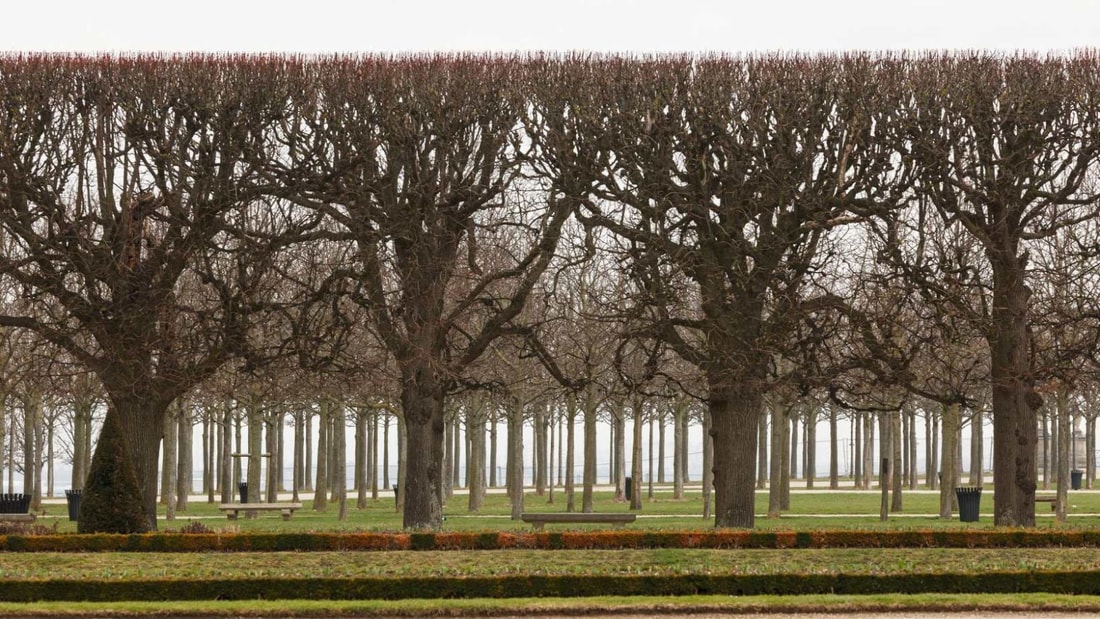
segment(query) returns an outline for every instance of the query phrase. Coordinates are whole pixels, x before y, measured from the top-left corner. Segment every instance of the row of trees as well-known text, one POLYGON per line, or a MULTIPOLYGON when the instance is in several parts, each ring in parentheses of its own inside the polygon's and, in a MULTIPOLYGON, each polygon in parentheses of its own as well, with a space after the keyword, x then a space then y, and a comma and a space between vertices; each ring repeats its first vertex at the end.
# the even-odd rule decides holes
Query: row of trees
POLYGON ((317 400, 361 393, 398 403, 407 436, 403 524, 411 529, 441 526, 448 400, 467 390, 490 390, 520 411, 541 397, 523 386, 535 376, 552 378, 589 429, 612 381, 639 420, 648 398, 685 393, 707 404, 703 422, 714 446, 703 483, 714 490, 716 526, 752 527, 761 417, 813 394, 858 411, 898 410, 913 394, 944 406, 946 420, 988 401, 992 410, 997 525, 1033 524, 1038 411, 1047 392, 1068 403, 1094 368, 1095 282, 1100 103, 1096 56, 1083 53, 1068 57, 929 56, 591 57, 107 57, 8 56, 0 60, 0 275, 4 304, 0 325, 32 334, 98 376, 140 489, 146 524, 155 526, 159 450, 172 402, 217 380, 229 382, 241 402, 263 377, 288 376, 312 387, 317 400))

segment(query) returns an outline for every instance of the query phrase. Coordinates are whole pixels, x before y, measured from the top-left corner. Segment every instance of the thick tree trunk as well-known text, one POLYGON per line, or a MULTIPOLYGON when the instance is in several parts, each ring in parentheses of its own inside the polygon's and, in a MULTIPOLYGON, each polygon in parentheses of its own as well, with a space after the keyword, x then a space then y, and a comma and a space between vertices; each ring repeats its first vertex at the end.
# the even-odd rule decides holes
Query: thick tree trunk
POLYGON ((214 438, 213 426, 211 422, 211 413, 209 409, 204 409, 202 417, 202 430, 201 434, 202 444, 203 475, 202 478, 202 494, 207 495, 209 504, 214 502, 214 438))
POLYGON ((1028 308, 1030 292, 1025 283, 1026 256, 1017 256, 1015 244, 1009 239, 1003 242, 1004 247, 988 250, 993 271, 992 330, 988 337, 992 354, 990 368, 992 388, 994 464, 994 525, 999 526, 1033 527, 1035 523, 1034 497, 1036 488, 1035 455, 1037 440, 1037 425, 1036 412, 1043 400, 1033 389, 1028 332, 1028 308))
POLYGON ((799 416, 797 413, 797 407, 792 412, 790 419, 790 426, 789 447, 788 456, 786 460, 787 466, 788 479, 797 479, 801 473, 799 463, 799 416))
POLYGON ((863 415, 863 434, 862 461, 863 487, 867 489, 871 489, 871 479, 874 472, 874 433, 875 415, 868 413, 863 415))
POLYGON ((712 378, 710 382, 709 408, 710 436, 714 455, 713 476, 716 497, 715 508, 715 527, 754 528, 754 518, 755 496, 754 488, 757 451, 757 427, 763 406, 762 396, 748 383, 739 384, 735 388, 723 387, 712 378))
POLYGON ((780 444, 779 458, 781 464, 778 476, 780 509, 786 511, 790 509, 790 494, 791 448, 792 424, 797 422, 793 417, 794 409, 784 404, 785 414, 788 421, 783 428, 783 438, 780 444))
POLYGON ((134 394, 133 385, 129 384, 119 389, 125 396, 111 395, 118 392, 105 384, 114 410, 118 416, 128 450, 132 459, 135 476, 142 491, 143 505, 150 530, 156 530, 156 514, 158 471, 160 445, 165 429, 165 415, 170 401, 156 398, 151 394, 134 394))
POLYGON ((403 517, 403 528, 418 530, 439 530, 442 525, 442 464, 445 427, 443 385, 432 364, 425 362, 407 361, 401 372, 402 377, 401 400, 406 442, 404 471, 400 475, 400 491, 404 498, 403 517))
MULTIPOLYGON (((488 466, 489 472, 488 483, 488 487, 500 487, 500 482, 498 471, 498 424, 497 411, 496 407, 490 407, 488 423, 488 466)), ((484 445, 485 441, 483 437, 480 444, 484 445)), ((484 457, 482 459, 484 465, 484 457)))

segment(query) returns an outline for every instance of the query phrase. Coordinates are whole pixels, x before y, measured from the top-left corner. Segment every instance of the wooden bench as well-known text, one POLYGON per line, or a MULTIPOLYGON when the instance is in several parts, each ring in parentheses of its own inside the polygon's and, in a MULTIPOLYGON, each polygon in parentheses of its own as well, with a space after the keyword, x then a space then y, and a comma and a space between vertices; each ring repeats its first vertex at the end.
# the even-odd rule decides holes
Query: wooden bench
POLYGON ((236 520, 240 511, 248 512, 269 511, 281 511, 283 521, 289 521, 294 511, 302 507, 302 503, 233 503, 231 504, 219 504, 218 509, 226 513, 228 520, 236 520))
POLYGON ((1058 511, 1059 503, 1058 498, 1056 494, 1047 494, 1043 495, 1035 494, 1035 503, 1051 503, 1051 511, 1058 511))
POLYGON ((15 522, 35 522, 37 515, 34 513, 0 513, 0 521, 15 522))
POLYGON ((625 524, 636 521, 636 514, 630 513, 585 513, 569 512, 563 513, 555 512, 553 513, 523 513, 520 517, 523 521, 532 524, 537 531, 542 531, 546 523, 575 524, 609 524, 617 528, 622 528, 625 524))

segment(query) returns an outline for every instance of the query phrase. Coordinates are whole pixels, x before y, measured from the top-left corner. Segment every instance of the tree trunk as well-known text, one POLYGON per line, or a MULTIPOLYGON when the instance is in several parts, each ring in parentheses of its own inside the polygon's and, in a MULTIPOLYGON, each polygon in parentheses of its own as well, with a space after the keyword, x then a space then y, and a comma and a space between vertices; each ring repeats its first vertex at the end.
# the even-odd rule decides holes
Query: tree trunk
MULTIPOLYGON (((451 419, 445 419, 444 442, 444 452, 442 468, 442 488, 444 502, 453 497, 454 489, 453 478, 457 468, 455 456, 456 452, 455 447, 455 429, 454 424, 451 419)), ((457 417, 458 414, 456 410, 451 417, 457 417)))
POLYGON ((211 422, 211 413, 208 408, 204 408, 202 416, 202 455, 203 463, 202 494, 207 495, 209 504, 214 502, 214 438, 213 426, 211 422))
POLYGON ((863 452, 862 429, 863 428, 862 417, 860 413, 852 412, 852 440, 851 445, 854 488, 861 489, 865 488, 863 481, 863 452))
POLYGON ((304 423, 305 416, 300 410, 293 413, 294 425, 293 447, 292 486, 292 502, 299 502, 300 498, 299 493, 304 485, 304 461, 305 455, 304 442, 305 438, 304 423))
POLYGON ((534 414, 534 456, 535 460, 534 481, 536 495, 544 496, 546 492, 548 467, 548 450, 547 441, 548 437, 546 404, 536 404, 534 414))
POLYGON ((786 470, 788 474, 788 479, 796 479, 800 476, 799 455, 799 416, 797 413, 797 408, 794 408, 790 417, 790 439, 786 470))
POLYGON ((972 411, 971 422, 971 444, 970 457, 971 463, 969 475, 969 485, 980 488, 983 484, 983 455, 984 451, 983 428, 983 417, 981 409, 979 408, 972 411))
POLYGON ((941 484, 941 474, 939 466, 940 458, 940 438, 941 420, 933 413, 929 413, 929 423, 931 427, 930 452, 929 465, 929 475, 932 481, 931 489, 938 489, 941 484))
POLYGON ((388 491, 391 487, 390 478, 390 462, 389 453, 390 435, 391 413, 385 412, 383 419, 382 458, 383 489, 388 491))
POLYGON ((266 489, 265 498, 268 503, 278 502, 278 495, 280 484, 279 465, 281 453, 281 446, 279 429, 282 425, 283 413, 276 407, 263 416, 264 441, 264 452, 269 456, 260 460, 266 471, 266 489))
POLYGON ((451 472, 451 482, 452 494, 454 487, 461 485, 462 478, 461 474, 462 452, 462 447, 464 443, 462 432, 461 415, 456 413, 451 423, 452 429, 452 460, 453 468, 451 472))
POLYGON ((163 457, 161 472, 161 504, 166 506, 166 520, 175 520, 177 483, 176 476, 178 472, 177 462, 179 445, 178 440, 179 420, 180 410, 178 404, 172 404, 166 412, 163 457))
POLYGON ((757 465, 757 478, 756 489, 763 489, 767 487, 770 476, 770 462, 768 457, 769 451, 768 447, 769 439, 769 422, 768 424, 769 413, 765 410, 762 414, 758 429, 757 450, 758 454, 757 465))
MULTIPOLYGON (((496 407, 490 407, 488 423, 489 444, 488 447, 488 458, 489 480, 488 487, 497 487, 501 484, 498 478, 498 426, 497 411, 496 407)), ((484 437, 480 443, 484 446, 484 437)))
POLYGON ((868 413, 863 416, 864 425, 863 430, 863 487, 868 489, 871 488, 871 480, 874 470, 874 433, 875 415, 868 413))
POLYGON ((901 465, 903 437, 902 433, 901 422, 902 411, 889 413, 891 447, 892 451, 891 464, 891 501, 890 512, 897 513, 903 511, 903 473, 901 465))
POLYGON ((817 425, 818 411, 811 406, 807 413, 805 429, 805 446, 804 450, 805 462, 803 475, 806 482, 806 488, 810 489, 814 488, 816 473, 816 455, 817 425))
POLYGON ((401 398, 406 447, 403 451, 405 465, 400 473, 400 494, 404 497, 403 516, 403 528, 418 530, 439 530, 442 525, 442 465, 445 422, 442 378, 436 374, 435 364, 422 360, 406 360, 401 373, 402 383, 401 398))
POLYGON ((780 480, 782 476, 782 456, 783 450, 781 446, 784 440, 784 429, 787 423, 785 407, 774 403, 771 407, 771 457, 769 462, 771 482, 769 486, 767 517, 772 518, 779 518, 782 511, 782 489, 780 480))
POLYGON ((684 499, 684 489, 686 478, 686 462, 682 455, 686 442, 684 437, 687 413, 687 402, 682 398, 675 400, 673 408, 673 481, 674 485, 673 499, 684 499))
POLYGON ((193 489, 193 435, 194 431, 193 420, 193 409, 181 399, 177 399, 178 417, 178 435, 177 469, 176 482, 177 486, 176 499, 176 512, 187 512, 189 496, 193 489))
POLYGON ((338 506, 338 521, 345 521, 347 517, 346 425, 346 408, 344 404, 339 402, 333 402, 331 427, 332 429, 331 448, 334 463, 332 497, 338 506))
POLYGON ((715 527, 754 528, 755 470, 757 454, 757 427, 763 406, 763 398, 750 383, 741 383, 732 388, 722 386, 724 381, 711 377, 709 381, 709 432, 704 435, 704 452, 713 448, 713 467, 704 466, 704 493, 708 493, 707 470, 711 469, 716 498, 715 507, 715 527))
POLYGON ((523 408, 515 403, 508 412, 508 448, 509 476, 508 483, 511 508, 511 518, 519 521, 524 509, 524 477, 523 454, 524 450, 523 433, 523 408))
POLYGON ((1049 407, 1043 407, 1040 417, 1042 426, 1042 456, 1043 461, 1042 472, 1042 486, 1044 490, 1048 490, 1051 477, 1052 464, 1051 441, 1053 430, 1050 423, 1049 407))
POLYGON ((481 509, 485 494, 484 490, 485 484, 485 440, 486 430, 483 416, 485 412, 471 409, 467 413, 467 467, 468 511, 476 512, 481 509))
POLYGON ((640 394, 635 394, 633 399, 632 408, 633 417, 632 438, 631 475, 632 480, 630 496, 628 497, 631 510, 642 510, 642 460, 643 452, 642 448, 644 416, 644 400, 640 394))
POLYGON ((1057 449, 1059 465, 1057 469, 1057 486, 1056 519, 1060 522, 1065 522, 1068 497, 1068 490, 1070 486, 1070 470, 1076 464, 1071 462, 1070 453, 1070 444, 1073 439, 1071 416, 1069 409, 1069 390, 1063 385, 1058 388, 1056 395, 1056 416, 1058 428, 1058 436, 1057 449))
POLYGON ((955 482, 957 473, 956 450, 955 442, 960 421, 960 405, 956 403, 944 407, 942 417, 941 473, 940 486, 940 519, 951 519, 953 505, 957 500, 955 496, 955 482))
POLYGON ((330 412, 330 402, 326 399, 322 399, 319 404, 318 425, 318 438, 316 452, 316 478, 314 488, 313 510, 321 512, 327 511, 328 497, 328 482, 329 478, 328 465, 330 461, 330 436, 329 431, 331 427, 329 418, 330 412))
POLYGON ((595 387, 590 384, 585 389, 585 397, 583 410, 584 422, 583 436, 584 446, 584 458, 582 484, 582 513, 590 513, 594 512, 593 490, 596 479, 596 435, 597 405, 595 387))
POLYGON ((790 509, 790 485, 792 436, 793 432, 792 426, 795 422, 793 408, 783 404, 787 421, 784 425, 783 432, 783 438, 780 444, 779 456, 781 464, 778 476, 780 509, 786 511, 790 509))
POLYGON ((990 371, 992 390, 994 465, 994 525, 999 526, 1033 527, 1035 523, 1035 452, 1037 441, 1036 412, 1043 400, 1033 389, 1028 331, 1028 308, 1030 291, 1026 284, 1026 255, 1017 256, 1015 240, 1007 233, 995 235, 1000 247, 986 247, 993 273, 993 291, 991 309, 992 329, 988 336, 992 353, 990 371))
POLYGON ((666 457, 666 422, 667 410, 663 405, 658 407, 656 420, 658 433, 657 444, 657 483, 662 484, 666 483, 665 461, 666 457))
POLYGON ((627 475, 626 460, 626 442, 625 425, 626 417, 624 403, 620 401, 615 406, 614 422, 615 426, 614 441, 614 459, 615 463, 614 478, 616 501, 625 501, 630 500, 625 495, 625 479, 627 475))
POLYGON ((368 427, 369 414, 368 410, 361 407, 355 407, 355 427, 354 444, 355 448, 354 459, 354 470, 356 495, 356 507, 361 510, 366 508, 368 503, 367 496, 370 472, 368 463, 370 454, 369 444, 370 434, 368 427))
MULTIPOLYGON (((248 503, 255 503, 262 502, 261 490, 263 450, 263 435, 264 417, 262 404, 255 398, 250 398, 247 404, 248 443, 246 482, 248 486, 248 503)), ((247 515, 249 517, 256 517, 255 513, 247 515)))
POLYGON ((233 486, 232 445, 232 435, 233 413, 231 404, 227 401, 222 404, 220 425, 222 429, 220 433, 221 441, 221 463, 220 468, 221 486, 220 503, 234 503, 233 494, 235 490, 233 486))
MULTIPOLYGON (((708 409, 703 411, 703 417, 701 425, 702 435, 703 464, 702 483, 703 518, 708 519, 712 517, 711 509, 713 492, 716 488, 715 480, 717 471, 714 445, 715 435, 711 411, 708 409)), ((721 491, 719 491, 715 519, 722 518, 724 513, 728 519, 731 515, 735 519, 744 515, 737 513, 731 513, 730 506, 722 504, 721 491), (718 512, 719 508, 724 511, 718 512)), ((745 487, 750 495, 754 496, 752 481, 753 476, 742 476, 734 483, 747 483, 745 487)), ((755 457, 755 448, 740 453, 751 462, 755 457)), ((749 510, 750 515, 754 509, 750 506, 749 510)), ((728 526, 742 526, 740 525, 724 525, 728 526)))
POLYGON ((566 443, 564 487, 567 501, 566 512, 576 512, 575 497, 575 431, 577 411, 575 392, 571 392, 567 395, 566 404, 566 417, 565 421, 566 429, 566 443))
POLYGON ((838 447, 839 443, 837 434, 838 430, 838 414, 837 407, 828 404, 828 412, 830 435, 830 454, 829 489, 839 489, 839 457, 838 447))

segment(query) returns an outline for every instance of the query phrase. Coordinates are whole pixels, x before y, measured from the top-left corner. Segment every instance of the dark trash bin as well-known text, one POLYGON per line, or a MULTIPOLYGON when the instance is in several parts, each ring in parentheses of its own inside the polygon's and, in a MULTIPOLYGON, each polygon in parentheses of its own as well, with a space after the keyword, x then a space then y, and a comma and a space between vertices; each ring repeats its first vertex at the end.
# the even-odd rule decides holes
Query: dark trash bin
POLYGON ((632 500, 632 494, 633 486, 632 477, 627 476, 625 479, 625 487, 624 491, 626 500, 632 500))
POLYGON ((66 490, 65 492, 68 510, 68 516, 70 521, 77 521, 82 498, 82 490, 66 490))
POLYGON ((394 484, 392 487, 394 493, 395 499, 395 507, 399 506, 398 484, 394 484))
POLYGON ((20 514, 29 513, 31 496, 26 494, 18 493, 5 493, 0 495, 0 513, 15 514, 20 514))
POLYGON ((1071 471, 1071 490, 1080 490, 1082 486, 1083 471, 1075 469, 1071 471))
POLYGON ((241 503, 248 503, 248 482, 241 482, 238 484, 240 499, 241 503))
POLYGON ((961 522, 975 522, 979 521, 979 514, 981 491, 981 487, 959 487, 955 489, 959 507, 959 518, 961 522))

